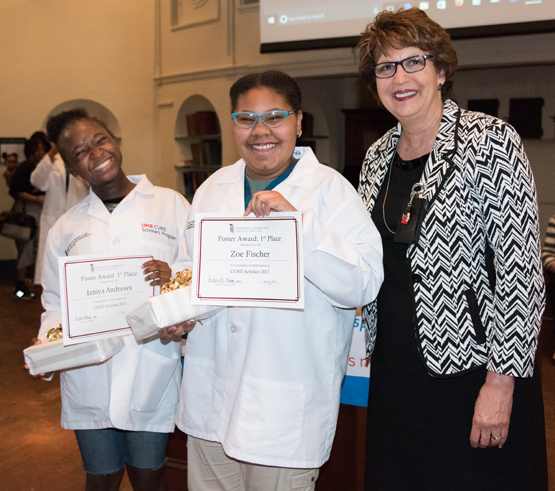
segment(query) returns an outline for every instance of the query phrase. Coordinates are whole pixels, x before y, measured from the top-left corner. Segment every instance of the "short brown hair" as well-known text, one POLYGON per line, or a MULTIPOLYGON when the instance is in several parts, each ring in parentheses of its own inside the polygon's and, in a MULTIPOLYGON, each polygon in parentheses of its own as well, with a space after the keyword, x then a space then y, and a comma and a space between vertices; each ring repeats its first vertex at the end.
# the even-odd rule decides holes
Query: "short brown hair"
POLYGON ((454 75, 458 64, 456 52, 452 46, 450 35, 439 24, 429 18, 424 11, 417 8, 403 9, 396 12, 384 11, 378 14, 365 30, 358 45, 359 51, 359 72, 363 80, 374 95, 377 97, 376 79, 372 68, 380 56, 385 55, 389 49, 400 49, 408 47, 417 47, 433 56, 434 67, 438 73, 444 72, 445 80, 441 91, 443 100, 453 96, 454 75))

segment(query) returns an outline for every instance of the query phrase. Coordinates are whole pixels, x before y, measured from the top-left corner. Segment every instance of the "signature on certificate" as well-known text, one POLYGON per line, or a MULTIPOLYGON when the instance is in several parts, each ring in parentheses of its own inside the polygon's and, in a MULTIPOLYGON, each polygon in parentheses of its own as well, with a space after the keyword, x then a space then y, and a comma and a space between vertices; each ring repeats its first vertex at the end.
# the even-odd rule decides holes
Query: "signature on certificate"
POLYGON ((220 284, 227 284, 225 285, 240 283, 240 281, 239 281, 225 277, 219 277, 209 276, 207 281, 209 282, 207 283, 220 284))

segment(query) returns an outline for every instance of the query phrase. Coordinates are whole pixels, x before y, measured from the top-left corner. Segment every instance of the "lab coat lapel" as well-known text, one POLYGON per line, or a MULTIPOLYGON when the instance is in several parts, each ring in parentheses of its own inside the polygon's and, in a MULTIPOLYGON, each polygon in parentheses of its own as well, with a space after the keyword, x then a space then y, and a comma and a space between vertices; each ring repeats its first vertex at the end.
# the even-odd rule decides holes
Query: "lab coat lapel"
POLYGON ((110 214, 105 205, 99 197, 91 190, 88 197, 89 203, 89 208, 87 214, 92 217, 103 222, 108 223, 110 219, 110 214))
MULTIPOLYGON (((313 180, 314 172, 316 172, 318 166, 320 165, 313 151, 310 147, 300 147, 304 153, 299 160, 292 172, 286 179, 276 186, 275 190, 281 192, 280 190, 287 188, 295 188, 308 189, 313 180)), ((287 195, 287 192, 281 194, 287 195)), ((295 149, 298 150, 299 146, 295 149)))
MULTIPOLYGON (((223 202, 230 212, 236 213, 240 209, 244 210, 244 186, 245 162, 241 159, 234 164, 227 173, 222 173, 217 183, 221 201, 223 202)), ((303 165, 297 165, 293 171, 294 179, 286 179, 276 186, 275 190, 279 191, 285 187, 292 186, 297 188, 302 187, 309 187, 317 160, 312 150, 307 147, 304 151, 302 158, 303 165)))
POLYGON ((231 213, 236 213, 240 210, 244 210, 244 180, 245 164, 243 160, 241 159, 233 165, 229 172, 223 173, 222 172, 217 184, 221 201, 231 213))
POLYGON ((152 201, 154 197, 154 185, 143 175, 126 176, 136 186, 121 202, 112 213, 110 231, 116 236, 124 235, 123 242, 126 245, 121 249, 126 248, 129 250, 137 246, 141 247, 145 238, 142 229, 141 222, 135 218, 140 217, 149 222, 152 215, 149 205, 152 201))

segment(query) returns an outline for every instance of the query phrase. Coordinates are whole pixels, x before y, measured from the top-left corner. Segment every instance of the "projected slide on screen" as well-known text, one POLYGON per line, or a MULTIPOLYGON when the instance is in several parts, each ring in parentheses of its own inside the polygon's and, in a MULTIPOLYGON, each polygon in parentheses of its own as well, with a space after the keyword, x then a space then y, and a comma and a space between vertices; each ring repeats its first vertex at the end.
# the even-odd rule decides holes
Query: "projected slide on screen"
MULTIPOLYGON (((262 52, 265 45, 279 45, 283 43, 300 42, 315 40, 330 40, 344 38, 353 38, 359 35, 375 15, 382 10, 395 10, 414 7, 420 8, 446 29, 455 30, 482 27, 479 35, 484 35, 484 27, 519 24, 542 23, 555 20, 555 0, 433 0, 409 2, 387 2, 375 0, 260 0, 260 17, 262 52)), ((333 47, 333 41, 330 45, 321 47, 333 47)))

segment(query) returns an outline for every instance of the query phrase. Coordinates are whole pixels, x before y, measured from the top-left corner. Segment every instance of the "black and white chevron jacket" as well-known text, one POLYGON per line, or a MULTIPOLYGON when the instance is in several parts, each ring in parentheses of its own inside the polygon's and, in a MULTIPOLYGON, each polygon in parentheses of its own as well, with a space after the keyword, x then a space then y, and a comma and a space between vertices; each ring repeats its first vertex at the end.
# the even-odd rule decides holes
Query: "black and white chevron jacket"
MULTIPOLYGON (((545 303, 545 287, 541 268, 537 200, 533 176, 520 138, 513 128, 500 120, 483 114, 462 110, 453 102, 447 99, 436 142, 422 174, 427 185, 425 213, 419 238, 408 249, 409 283, 414 295, 413 320, 421 357, 430 375, 438 377, 456 376, 485 365, 489 371, 526 378, 532 375, 539 331, 545 303)), ((402 129, 398 124, 368 149, 360 178, 359 193, 371 212, 393 157, 402 129)), ((362 309, 367 328, 367 355, 374 350, 377 315, 375 302, 362 309)))

